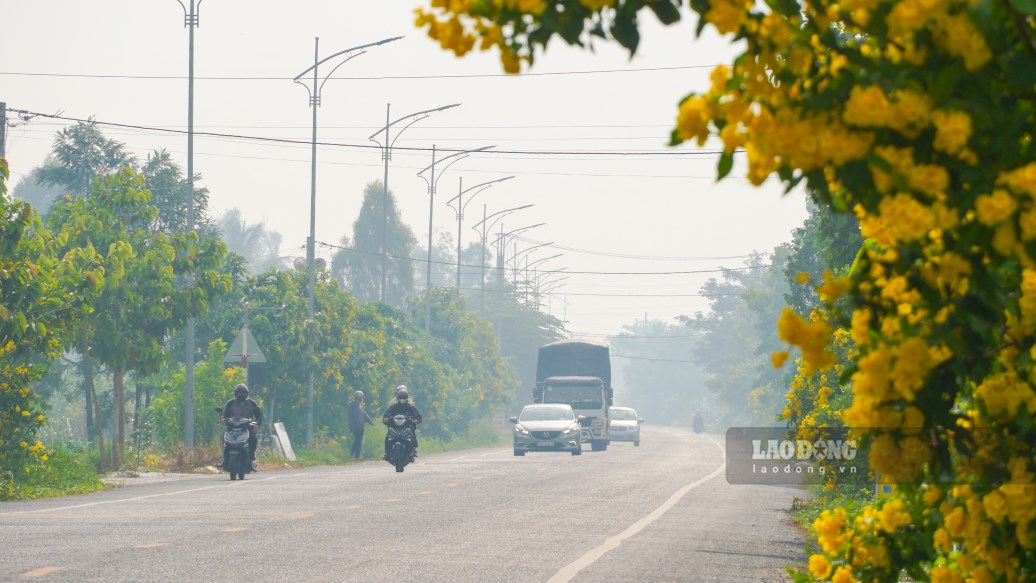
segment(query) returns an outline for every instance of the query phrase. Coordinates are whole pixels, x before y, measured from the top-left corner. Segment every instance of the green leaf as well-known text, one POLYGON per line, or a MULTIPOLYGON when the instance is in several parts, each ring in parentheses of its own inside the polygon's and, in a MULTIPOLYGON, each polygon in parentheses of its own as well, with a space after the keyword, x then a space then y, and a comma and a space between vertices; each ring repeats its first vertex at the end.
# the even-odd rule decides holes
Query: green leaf
POLYGON ((721 155, 718 167, 718 174, 717 181, 721 180, 729 174, 733 165, 733 154, 730 152, 725 152, 721 155))
POLYGON ((639 33, 635 18, 635 14, 631 15, 620 12, 616 15, 614 23, 610 30, 612 35, 621 45, 629 50, 632 55, 636 50, 639 44, 639 33))
POLYGON ((1016 10, 1024 15, 1030 16, 1032 15, 1036 15, 1036 0, 1009 0, 1010 5, 1016 10))
POLYGON ((672 24, 680 20, 679 3, 674 4, 671 0, 659 0, 659 1, 648 3, 648 7, 652 10, 661 22, 666 25, 672 24))

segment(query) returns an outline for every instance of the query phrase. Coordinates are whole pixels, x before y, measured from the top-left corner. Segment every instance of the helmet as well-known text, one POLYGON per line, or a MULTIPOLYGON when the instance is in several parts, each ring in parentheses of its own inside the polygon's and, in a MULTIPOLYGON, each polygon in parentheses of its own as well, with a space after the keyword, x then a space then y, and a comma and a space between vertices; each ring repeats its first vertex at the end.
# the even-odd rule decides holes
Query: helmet
POLYGON ((358 390, 354 394, 354 398, 358 401, 362 401, 364 398, 364 394, 363 392, 358 390))
POLYGON ((408 399, 409 395, 408 391, 405 385, 400 385, 396 390, 396 396, 400 401, 404 401, 408 399))
POLYGON ((243 383, 237 385, 234 390, 235 395, 243 395, 247 396, 249 392, 248 387, 243 383))

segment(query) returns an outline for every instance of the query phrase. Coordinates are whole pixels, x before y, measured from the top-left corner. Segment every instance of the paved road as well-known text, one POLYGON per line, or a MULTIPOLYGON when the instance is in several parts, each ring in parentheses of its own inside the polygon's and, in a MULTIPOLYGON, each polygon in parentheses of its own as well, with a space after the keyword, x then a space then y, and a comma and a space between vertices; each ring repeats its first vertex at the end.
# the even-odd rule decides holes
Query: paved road
POLYGON ((114 490, 84 496, 0 504, 0 581, 175 581, 238 580, 242 581, 585 582, 786 581, 785 565, 804 561, 803 541, 787 515, 791 500, 803 492, 789 487, 728 485, 723 475, 722 436, 701 436, 677 429, 644 426, 641 447, 615 443, 605 452, 585 451, 581 457, 541 452, 515 458, 507 448, 490 448, 423 456, 400 475, 382 461, 341 466, 262 472, 232 483, 227 476, 178 475, 139 481, 114 490))

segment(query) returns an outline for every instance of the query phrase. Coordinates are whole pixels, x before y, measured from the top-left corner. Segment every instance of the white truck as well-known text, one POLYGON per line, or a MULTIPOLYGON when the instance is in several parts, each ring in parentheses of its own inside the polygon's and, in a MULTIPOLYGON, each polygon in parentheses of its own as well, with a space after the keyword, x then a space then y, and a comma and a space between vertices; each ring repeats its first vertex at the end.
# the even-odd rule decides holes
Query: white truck
POLYGON ((538 355, 536 384, 533 395, 534 403, 565 403, 571 406, 576 415, 581 416, 581 441, 590 444, 593 451, 606 451, 609 439, 608 410, 613 400, 609 349, 607 345, 594 342, 577 340, 562 340, 542 346, 538 355))

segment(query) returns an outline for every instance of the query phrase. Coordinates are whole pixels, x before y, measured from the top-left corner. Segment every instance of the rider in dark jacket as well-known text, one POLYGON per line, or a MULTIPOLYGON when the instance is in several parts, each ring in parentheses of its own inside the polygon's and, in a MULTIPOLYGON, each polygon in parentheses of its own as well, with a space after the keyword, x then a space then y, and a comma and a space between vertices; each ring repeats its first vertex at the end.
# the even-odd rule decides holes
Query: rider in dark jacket
MULTIPOLYGON (((413 456, 417 457, 417 446, 416 425, 422 421, 421 414, 413 404, 409 398, 409 393, 405 385, 398 385, 396 392, 396 398, 390 404, 388 408, 383 415, 382 419, 383 423, 388 424, 391 417, 401 413, 412 419, 414 434, 414 449, 413 456)), ((389 445, 388 434, 386 434, 385 445, 385 454, 383 459, 389 460, 389 445)))
POLYGON ((263 418, 263 411, 256 401, 248 398, 249 390, 245 384, 238 384, 235 388, 235 398, 228 400, 222 411, 221 422, 228 418, 237 416, 253 418, 255 425, 249 427, 249 437, 248 442, 251 464, 254 472, 255 466, 255 457, 258 439, 257 434, 257 429, 263 418))

